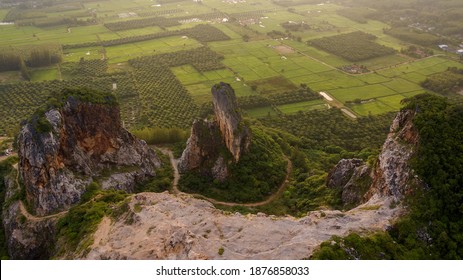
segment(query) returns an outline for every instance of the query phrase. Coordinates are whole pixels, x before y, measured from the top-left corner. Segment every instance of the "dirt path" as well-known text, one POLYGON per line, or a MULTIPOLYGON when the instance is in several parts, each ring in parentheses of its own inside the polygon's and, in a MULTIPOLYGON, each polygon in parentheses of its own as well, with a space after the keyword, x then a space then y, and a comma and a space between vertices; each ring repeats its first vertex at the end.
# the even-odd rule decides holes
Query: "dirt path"
POLYGON ((111 226, 111 220, 108 216, 104 216, 99 224, 97 229, 93 235, 94 241, 92 247, 100 246, 104 246, 105 245, 110 232, 111 226))
MULTIPOLYGON (((20 213, 30 221, 39 222, 48 219, 60 217, 66 214, 70 210, 66 210, 55 214, 44 216, 35 216, 29 213, 24 204, 23 201, 19 200, 19 207, 20 213)), ((13 168, 17 170, 16 175, 15 181, 17 186, 21 186, 19 184, 19 176, 18 163, 17 163, 13 165, 13 168)))
POLYGON ((265 205, 273 201, 279 197, 283 193, 287 186, 289 182, 289 177, 293 168, 292 163, 286 156, 285 158, 287 162, 286 176, 283 182, 279 187, 277 191, 263 201, 251 203, 240 203, 226 202, 220 201, 204 196, 200 194, 190 193, 184 193, 178 189, 178 182, 180 177, 177 166, 178 162, 173 156, 173 152, 168 149, 164 148, 157 148, 164 154, 169 156, 172 167, 174 171, 173 194, 182 194, 191 195, 196 198, 204 199, 214 204, 228 206, 232 207, 235 206, 240 206, 253 207, 265 205))

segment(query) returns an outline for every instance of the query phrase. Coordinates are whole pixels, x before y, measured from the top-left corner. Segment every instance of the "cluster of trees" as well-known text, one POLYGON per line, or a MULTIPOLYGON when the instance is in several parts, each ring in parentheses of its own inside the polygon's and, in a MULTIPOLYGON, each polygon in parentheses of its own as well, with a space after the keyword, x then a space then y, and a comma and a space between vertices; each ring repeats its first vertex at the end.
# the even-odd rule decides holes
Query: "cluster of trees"
POLYGON ((145 128, 132 131, 132 134, 138 138, 142 139, 151 145, 164 144, 171 144, 181 142, 186 142, 189 136, 189 131, 185 129, 175 128, 151 128, 145 127, 145 128))
POLYGON ((377 12, 374 10, 364 7, 352 7, 343 9, 337 11, 338 14, 358 23, 367 24, 368 20, 374 18, 377 12))
POLYGON ((353 121, 344 116, 340 110, 334 108, 329 110, 317 110, 290 115, 269 117, 260 120, 264 125, 285 131, 302 138, 303 147, 314 149, 323 149, 328 146, 337 146, 349 151, 359 151, 365 148, 376 148, 382 145, 389 129, 394 113, 376 116, 363 117, 353 121))
MULTIPOLYGON (((44 27, 50 27, 62 25, 71 26, 84 26, 96 24, 98 20, 94 16, 90 18, 83 20, 76 18, 78 17, 72 17, 68 16, 66 17, 58 17, 46 18, 32 19, 22 20, 16 21, 16 25, 21 26, 34 26, 43 28, 44 27)), ((86 15, 89 16, 91 15, 86 15)))
POLYGON ((395 27, 388 29, 384 29, 384 33, 397 38, 404 41, 419 45, 426 46, 431 46, 435 45, 440 42, 440 38, 430 33, 417 30, 413 28, 407 27, 395 27))
POLYGON ((359 61, 391 54, 395 53, 394 49, 378 44, 373 41, 377 38, 373 35, 359 31, 350 33, 337 35, 329 37, 325 37, 308 41, 309 44, 344 58, 350 61, 359 61))
POLYGON ((175 8, 177 9, 160 10, 162 11, 155 10, 151 10, 142 12, 137 12, 137 15, 141 17, 149 17, 167 15, 174 14, 184 12, 184 10, 179 8, 175 8))
POLYGON ((369 19, 378 20, 382 21, 397 29, 391 32, 391 35, 415 44, 430 45, 432 41, 443 35, 448 36, 447 39, 458 40, 463 30, 463 3, 460 1, 451 1, 443 0, 429 1, 411 0, 407 1, 393 0, 387 2, 378 0, 356 0, 349 3, 350 8, 340 10, 338 13, 348 18, 362 23, 369 19))
POLYGON ((200 24, 202 25, 197 25, 191 28, 179 30, 170 31, 166 31, 162 32, 128 37, 119 38, 119 39, 108 40, 97 42, 88 42, 76 44, 67 45, 63 45, 63 49, 83 48, 87 47, 106 46, 113 46, 132 43, 168 37, 175 36, 187 36, 195 39, 201 42, 207 42, 229 40, 230 38, 224 33, 220 30, 210 25, 204 24, 200 24))
POLYGON ((225 68, 221 61, 224 58, 206 47, 201 48, 134 59, 128 62, 135 68, 134 76, 135 87, 138 91, 142 109, 139 121, 140 126, 163 127, 176 127, 185 128, 190 127, 194 118, 199 115, 199 109, 195 104, 190 95, 186 89, 171 71, 170 67, 190 64, 199 71, 208 71, 225 68))
POLYGON ((37 47, 31 49, 26 53, 8 51, 0 53, 0 72, 5 71, 20 71, 21 75, 24 79, 28 81, 32 78, 28 67, 44 67, 52 65, 60 62, 62 58, 59 53, 46 47, 37 47))
POLYGON ((251 11, 236 13, 229 14, 230 18, 231 21, 248 20, 258 20, 262 17, 263 17, 265 13, 268 13, 273 11, 271 10, 253 10, 255 11, 251 11))
POLYGON ((45 46, 31 48, 26 51, 19 52, 7 51, 2 51, 0 54, 0 71, 10 71, 21 70, 21 68, 25 66, 30 67, 44 67, 52 65, 61 62, 62 58, 61 54, 57 50, 53 50, 45 46))
POLYGON ((193 16, 185 16, 181 17, 169 18, 159 16, 146 18, 123 21, 113 22, 104 24, 105 27, 112 31, 117 31, 134 29, 147 27, 152 26, 158 26, 164 29, 170 27, 180 25, 182 21, 187 21, 194 18, 196 19, 207 20, 222 19, 226 16, 224 14, 217 12, 213 12, 211 13, 201 14, 193 16))
POLYGON ((311 27, 307 24, 303 22, 285 22, 281 24, 281 25, 284 29, 290 32, 302 32, 307 30, 311 27))
POLYGON ((450 93, 455 92, 463 88, 463 69, 450 68, 446 71, 441 73, 437 73, 427 77, 426 80, 421 83, 421 86, 428 89, 438 93, 446 95, 450 93))
POLYGON ((319 95, 306 86, 303 86, 299 90, 293 91, 280 93, 276 94, 262 95, 261 94, 238 97, 237 101, 240 105, 241 108, 248 109, 273 105, 280 105, 300 102, 304 101, 308 101, 323 98, 319 95))
POLYGON ((82 57, 79 62, 69 62, 61 64, 61 70, 62 74, 68 77, 74 78, 78 76, 88 76, 92 77, 98 76, 105 75, 108 66, 106 60, 94 59, 86 60, 82 57))
POLYGON ((112 31, 116 31, 127 30, 146 27, 153 26, 158 26, 162 28, 172 27, 173 26, 180 25, 179 21, 174 18, 156 17, 152 17, 150 18, 146 18, 115 22, 105 23, 104 26, 112 31))
POLYGON ((179 66, 187 64, 191 65, 201 72, 216 70, 225 68, 221 61, 225 58, 221 55, 216 53, 209 48, 205 46, 196 49, 188 50, 184 50, 172 53, 168 53, 157 55, 134 59, 129 61, 132 66, 136 67, 140 66, 143 67, 146 65, 146 61, 152 65, 172 67, 179 66))
POLYGON ((434 51, 430 49, 417 46, 413 45, 411 45, 405 48, 402 48, 400 52, 411 57, 418 58, 422 58, 434 55, 434 51))
POLYGON ((463 139, 461 131, 463 124, 463 106, 450 103, 444 98, 427 94, 418 96, 407 101, 405 108, 416 112, 413 122, 419 133, 419 144, 415 155, 411 163, 416 173, 424 183, 420 186, 414 186, 413 191, 405 202, 409 213, 391 227, 388 231, 364 237, 352 234, 344 238, 336 237, 332 240, 323 243, 320 250, 314 254, 313 258, 324 259, 463 259, 463 240, 460 235, 463 230, 463 222, 461 208, 463 201, 463 178, 460 173, 463 165, 463 139))

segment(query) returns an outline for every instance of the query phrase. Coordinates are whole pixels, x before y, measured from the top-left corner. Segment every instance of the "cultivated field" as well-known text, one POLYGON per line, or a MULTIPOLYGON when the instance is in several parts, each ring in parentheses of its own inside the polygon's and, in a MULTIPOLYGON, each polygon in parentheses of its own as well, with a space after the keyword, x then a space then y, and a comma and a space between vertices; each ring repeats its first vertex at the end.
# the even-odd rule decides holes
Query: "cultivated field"
POLYGON ((409 44, 382 32, 390 26, 382 22, 370 20, 366 24, 354 21, 337 13, 345 7, 334 4, 310 4, 284 8, 270 1, 252 0, 241 2, 211 0, 197 3, 192 1, 113 0, 109 1, 84 2, 74 6, 37 7, 18 12, 12 7, 0 8, 0 20, 15 21, 14 25, 0 25, 0 48, 9 54, 23 48, 59 46, 61 58, 59 62, 36 67, 25 64, 26 68, 0 72, 0 134, 13 134, 22 119, 26 118, 58 90, 67 86, 89 86, 114 91, 120 98, 124 123, 128 128, 153 127, 189 127, 193 119, 198 116, 211 100, 210 87, 220 81, 231 83, 238 97, 288 94, 299 91, 302 84, 317 92, 326 91, 334 100, 317 99, 308 101, 289 99, 287 104, 273 102, 274 98, 260 107, 246 108, 247 116, 255 118, 264 118, 270 115, 294 114, 301 111, 326 110, 331 106, 348 109, 359 116, 376 115, 398 110, 402 99, 425 91, 420 85, 429 75, 445 71, 449 67, 463 67, 459 61, 436 50, 434 56, 416 60, 398 52, 409 44), (361 65, 366 69, 361 73, 344 72, 345 66, 361 65), (344 39, 339 46, 333 44, 344 39))

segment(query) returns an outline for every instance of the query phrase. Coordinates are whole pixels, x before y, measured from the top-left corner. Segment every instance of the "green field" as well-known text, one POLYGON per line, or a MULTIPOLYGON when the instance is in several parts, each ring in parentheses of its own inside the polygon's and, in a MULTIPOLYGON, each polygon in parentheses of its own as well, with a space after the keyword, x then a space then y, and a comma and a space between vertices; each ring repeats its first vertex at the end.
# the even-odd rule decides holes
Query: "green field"
POLYGON ((277 113, 273 108, 269 107, 262 107, 260 108, 256 108, 248 110, 246 110, 246 114, 251 117, 256 118, 261 118, 269 116, 276 115, 277 113))
MULTIPOLYGON (((399 50, 408 44, 382 32, 389 24, 368 19, 368 23, 355 22, 336 13, 345 7, 333 3, 296 5, 287 9, 269 1, 252 0, 237 3, 212 0, 203 5, 192 1, 166 2, 160 6, 149 0, 85 2, 80 10, 65 11, 43 10, 49 18, 72 16, 80 12, 79 20, 91 20, 86 11, 93 10, 98 18, 98 23, 78 26, 56 25, 45 27, 6 25, 0 26, 0 47, 12 51, 31 45, 50 46, 88 43, 88 46, 62 50, 62 68, 78 67, 63 74, 57 64, 29 69, 31 82, 58 80, 63 79, 72 84, 95 84, 93 80, 97 76, 111 80, 118 80, 124 77, 119 84, 130 98, 122 105, 127 124, 160 125, 143 121, 162 117, 163 111, 151 112, 155 108, 147 105, 154 92, 145 78, 138 76, 152 74, 137 71, 128 61, 141 56, 154 56, 191 50, 205 46, 220 56, 220 62, 210 63, 206 57, 199 63, 204 65, 197 69, 194 64, 180 62, 169 67, 174 86, 169 89, 172 96, 188 94, 192 107, 207 103, 211 101, 210 86, 221 81, 231 83, 238 96, 279 94, 296 90, 303 83, 315 91, 327 91, 334 99, 334 106, 351 108, 357 115, 379 114, 398 110, 402 99, 425 91, 420 84, 427 76, 444 71, 449 67, 462 67, 461 63, 438 51, 436 56, 418 60, 398 53, 355 62, 365 66, 371 72, 357 75, 344 72, 339 68, 353 64, 346 59, 307 44, 310 40, 361 31, 376 36, 375 43, 399 50), (133 36, 150 36, 190 28, 201 24, 208 24, 224 33, 229 39, 202 38, 198 40, 177 35, 173 35, 160 38, 130 41, 133 36), (126 30, 112 31, 105 27, 104 23, 128 22, 161 16, 167 20, 176 19, 176 23, 165 28, 154 26, 137 28, 129 26, 126 30), (106 60, 107 67, 91 69, 80 69, 79 62, 106 60), (309 27, 303 31, 287 31, 283 24, 288 22, 306 23, 309 27), (103 46, 100 41, 123 40, 114 45, 103 46), (282 32, 282 38, 272 38, 267 34, 274 31, 282 32), (204 15, 211 16, 200 19, 204 15)), ((250 117, 262 117, 278 113, 288 114, 325 108, 323 99, 247 110, 250 117)), ((0 72, 0 85, 23 81, 19 71, 0 72)), ((19 119, 4 115, 9 121, 0 128, 0 133, 7 127, 13 127, 19 119)), ((16 103, 22 109, 22 95, 27 96, 26 89, 18 89, 16 103)), ((0 14, 1 19, 8 13, 9 9, 1 9, 0 14)), ((13 106, 5 101, 0 109, 13 106)), ((175 121, 166 119, 165 126, 175 121)), ((7 95, 2 100, 12 100, 7 95)))
POLYGON ((301 112, 314 110, 319 109, 325 109, 327 108, 323 100, 319 99, 320 100, 317 100, 288 104, 277 106, 278 110, 286 114, 291 114, 301 112))

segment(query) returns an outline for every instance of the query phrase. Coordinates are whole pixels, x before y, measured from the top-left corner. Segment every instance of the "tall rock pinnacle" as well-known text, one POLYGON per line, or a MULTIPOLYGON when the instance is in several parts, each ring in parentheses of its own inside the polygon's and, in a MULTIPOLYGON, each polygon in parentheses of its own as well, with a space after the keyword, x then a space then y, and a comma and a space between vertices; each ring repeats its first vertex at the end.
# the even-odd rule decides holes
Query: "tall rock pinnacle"
POLYGON ((233 156, 236 162, 238 162, 242 153, 248 149, 250 144, 250 132, 248 128, 244 126, 238 107, 235 94, 233 88, 228 84, 222 82, 215 85, 211 88, 211 90, 213 97, 213 101, 215 117, 215 121, 216 121, 222 134, 223 141, 230 152, 233 156))
POLYGON ((249 128, 244 125, 238 108, 234 91, 230 85, 222 82, 213 86, 211 90, 213 96, 214 114, 214 120, 210 121, 198 120, 193 123, 191 134, 186 147, 179 162, 179 170, 184 173, 189 171, 196 170, 205 175, 211 176, 215 179, 222 181, 229 175, 228 168, 228 159, 232 159, 235 163, 239 161, 240 157, 248 150, 251 142, 251 132, 249 128))

